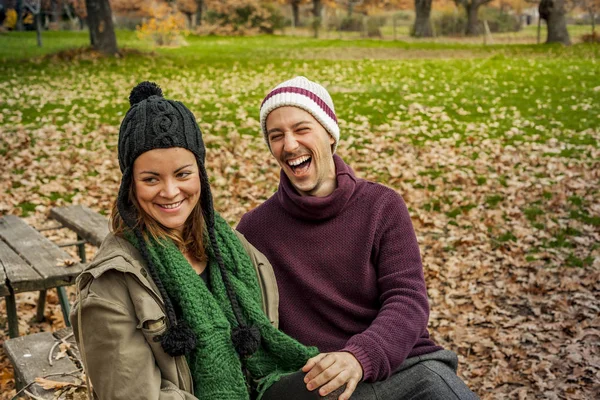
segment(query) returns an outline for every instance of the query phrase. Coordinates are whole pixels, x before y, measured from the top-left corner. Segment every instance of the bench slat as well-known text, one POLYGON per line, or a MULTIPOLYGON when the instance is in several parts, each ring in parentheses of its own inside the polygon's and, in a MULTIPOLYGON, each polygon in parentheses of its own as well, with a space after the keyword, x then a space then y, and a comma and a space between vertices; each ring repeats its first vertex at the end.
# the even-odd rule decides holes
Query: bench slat
POLYGON ((49 216, 75 232, 81 237, 98 248, 109 232, 108 219, 87 207, 80 205, 74 205, 76 206, 58 207, 52 208, 49 216))
POLYGON ((0 218, 0 237, 13 249, 33 267, 40 276, 41 280, 36 280, 40 285, 34 289, 39 290, 72 284, 77 276, 82 270, 82 264, 75 262, 73 266, 68 267, 58 264, 65 260, 73 260, 71 256, 58 247, 40 233, 28 225, 22 220, 15 216, 9 215, 4 217, 0 218))
POLYGON ((5 284, 7 277, 14 292, 18 293, 26 291, 43 289, 43 278, 4 242, 0 239, 0 264, 3 268, 0 272, 0 279, 2 279, 2 286, 0 289, 0 295, 5 296, 9 294, 9 289, 5 284))
MULTIPOLYGON (((50 374, 71 373, 77 370, 77 366, 67 357, 62 358, 58 360, 53 359, 53 365, 51 366, 48 361, 49 352, 56 341, 51 332, 42 332, 7 340, 4 343, 4 347, 9 358, 14 367, 17 386, 18 390, 39 377, 43 377, 50 374)), ((54 394, 54 390, 45 390, 36 384, 32 384, 28 390, 35 395, 45 399, 52 399, 54 394)), ((47 378, 50 380, 66 382, 75 382, 75 378, 71 376, 53 376, 47 378)), ((53 356, 60 350, 57 347, 53 356)))

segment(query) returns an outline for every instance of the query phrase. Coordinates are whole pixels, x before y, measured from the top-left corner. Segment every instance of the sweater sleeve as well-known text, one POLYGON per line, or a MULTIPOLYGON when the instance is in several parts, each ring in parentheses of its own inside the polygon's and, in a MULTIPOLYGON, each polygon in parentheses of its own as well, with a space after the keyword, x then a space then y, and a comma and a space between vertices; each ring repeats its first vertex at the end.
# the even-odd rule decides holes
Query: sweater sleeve
POLYGON ((376 317, 368 328, 362 332, 351 337, 342 350, 352 353, 363 366, 363 380, 369 382, 385 380, 402 364, 426 329, 429 316, 429 308, 426 288, 418 244, 409 214, 403 199, 394 192, 381 201, 382 206, 378 213, 379 222, 376 227, 374 238, 372 258, 377 272, 377 282, 381 307, 376 317))

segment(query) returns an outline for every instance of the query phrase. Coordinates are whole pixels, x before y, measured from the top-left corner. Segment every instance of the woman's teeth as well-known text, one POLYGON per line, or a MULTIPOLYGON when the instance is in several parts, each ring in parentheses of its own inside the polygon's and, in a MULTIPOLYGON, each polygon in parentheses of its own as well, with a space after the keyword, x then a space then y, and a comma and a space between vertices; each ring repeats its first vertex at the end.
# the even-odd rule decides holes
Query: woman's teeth
POLYGON ((183 201, 183 200, 176 203, 170 204, 160 204, 158 205, 162 208, 169 209, 173 209, 178 207, 183 201))

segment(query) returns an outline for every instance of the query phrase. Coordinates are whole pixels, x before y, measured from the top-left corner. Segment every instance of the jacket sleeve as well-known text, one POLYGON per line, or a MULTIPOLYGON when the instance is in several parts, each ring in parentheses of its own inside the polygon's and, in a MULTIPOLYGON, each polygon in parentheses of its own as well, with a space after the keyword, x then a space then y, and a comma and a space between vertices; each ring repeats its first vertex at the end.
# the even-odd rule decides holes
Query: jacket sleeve
POLYGON ((351 337, 342 350, 350 352, 356 357, 363 367, 363 380, 370 382, 384 380, 402 364, 426 329, 429 316, 429 308, 426 288, 418 244, 406 205, 400 196, 394 193, 383 202, 382 216, 374 237, 373 262, 377 271, 377 281, 381 306, 378 314, 369 327, 364 331, 351 337))
POLYGON ((160 371, 156 364, 152 351, 144 335, 141 324, 136 316, 134 306, 130 297, 124 273, 109 270, 92 281, 82 289, 79 302, 74 306, 71 316, 75 336, 82 354, 87 373, 92 383, 94 393, 98 399, 155 399, 166 400, 197 399, 192 394, 182 391, 172 382, 162 379, 160 371), (81 307, 80 313, 77 308, 81 307))

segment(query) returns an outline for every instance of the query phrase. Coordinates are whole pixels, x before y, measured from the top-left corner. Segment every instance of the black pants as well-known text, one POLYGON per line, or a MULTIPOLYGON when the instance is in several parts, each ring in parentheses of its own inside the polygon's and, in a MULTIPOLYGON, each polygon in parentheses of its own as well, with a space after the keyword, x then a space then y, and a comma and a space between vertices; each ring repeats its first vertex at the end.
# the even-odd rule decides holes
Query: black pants
MULTIPOLYGON (((436 352, 408 359, 399 367, 397 371, 386 380, 372 383, 360 382, 350 400, 394 400, 398 399, 449 400, 474 400, 478 398, 456 374, 458 360, 456 354, 447 350, 441 350, 436 352)), ((301 371, 283 378, 268 389, 262 399, 267 400, 306 400, 319 399, 336 400, 344 391, 343 387, 324 397, 320 397, 317 389, 312 392, 308 391, 303 380, 305 374, 301 371)))
POLYGON ((324 397, 319 396, 318 389, 313 390, 312 392, 307 390, 304 381, 305 372, 300 371, 284 377, 270 387, 262 398, 262 400, 313 400, 317 399, 336 400, 343 392, 346 386, 344 386, 324 397))

